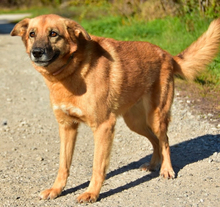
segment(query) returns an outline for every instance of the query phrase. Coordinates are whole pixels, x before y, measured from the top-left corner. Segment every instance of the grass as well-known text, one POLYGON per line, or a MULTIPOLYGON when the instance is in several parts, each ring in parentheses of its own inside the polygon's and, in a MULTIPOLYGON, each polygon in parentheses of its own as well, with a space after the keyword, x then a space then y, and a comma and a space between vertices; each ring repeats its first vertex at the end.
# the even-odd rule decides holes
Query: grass
POLYGON ((96 35, 115 38, 115 39, 122 40, 143 41, 147 41, 157 45, 173 54, 177 54, 188 46, 198 37, 206 30, 210 22, 207 20, 205 21, 201 19, 197 21, 192 22, 193 26, 189 31, 187 24, 189 24, 183 20, 179 18, 173 17, 175 18, 168 17, 164 19, 158 19, 151 21, 147 22, 143 20, 139 21, 132 19, 128 20, 117 16, 115 17, 111 17, 105 18, 98 20, 89 21, 84 19, 81 23, 89 33, 96 35))
MULTIPOLYGON (((204 31, 206 31, 212 19, 203 18, 193 13, 183 17, 168 17, 161 19, 156 19, 151 21, 147 21, 133 17, 129 18, 123 17, 119 15, 113 15, 112 10, 106 5, 104 6, 93 6, 71 7, 67 10, 59 10, 52 8, 34 8, 27 10, 14 11, 14 13, 29 12, 34 16, 42 14, 55 13, 67 17, 72 18, 79 22, 89 33, 94 35, 114 38, 118 40, 133 41, 147 41, 157 45, 171 53, 172 55, 176 55, 183 50, 199 37, 204 31)), ((200 75, 196 80, 196 82, 202 85, 208 84, 214 87, 216 86, 220 86, 220 54, 210 65, 207 70, 200 75)))

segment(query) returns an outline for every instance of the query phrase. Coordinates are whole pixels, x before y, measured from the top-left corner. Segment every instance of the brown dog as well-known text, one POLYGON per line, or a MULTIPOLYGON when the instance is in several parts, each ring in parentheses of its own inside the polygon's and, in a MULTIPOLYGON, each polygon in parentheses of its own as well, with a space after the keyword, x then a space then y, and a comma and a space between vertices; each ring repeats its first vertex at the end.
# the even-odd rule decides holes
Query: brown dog
POLYGON ((106 175, 114 134, 114 128, 117 116, 122 116, 130 129, 148 138, 153 145, 154 151, 150 163, 141 167, 146 170, 154 170, 161 164, 160 174, 166 178, 174 178, 175 174, 171 165, 170 152, 167 134, 167 130, 170 119, 170 108, 173 100, 174 86, 174 74, 178 74, 188 79, 193 79, 197 73, 203 69, 211 61, 218 51, 220 40, 220 19, 213 21, 207 31, 194 43, 181 53, 174 57, 165 51, 156 46, 146 42, 117 41, 113 39, 91 36, 76 22, 53 14, 36 17, 32 19, 25 19, 18 23, 11 32, 12 36, 21 36, 34 67, 42 74, 50 91, 50 96, 52 107, 58 122, 61 141, 60 152, 60 165, 58 174, 53 187, 40 193, 42 199, 53 199, 60 195, 66 184, 69 173, 79 123, 83 122, 89 125, 94 132, 95 148, 92 178, 87 191, 78 197, 78 202, 95 202, 99 195, 101 187, 106 175))

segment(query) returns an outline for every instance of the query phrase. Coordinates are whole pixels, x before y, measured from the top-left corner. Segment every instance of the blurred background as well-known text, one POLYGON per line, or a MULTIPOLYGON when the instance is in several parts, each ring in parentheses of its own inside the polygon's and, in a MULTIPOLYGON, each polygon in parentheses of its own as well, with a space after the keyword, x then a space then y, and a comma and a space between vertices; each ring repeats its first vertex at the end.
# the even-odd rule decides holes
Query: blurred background
POLYGON ((205 16, 210 17, 217 17, 220 9, 220 0, 1 0, 0 5, 1 9, 5 10, 12 9, 29 9, 35 7, 52 7, 60 10, 65 8, 71 11, 74 7, 91 6, 106 7, 110 7, 114 8, 109 12, 113 13, 113 11, 125 16, 138 16, 142 18, 148 19, 159 18, 169 15, 176 16, 184 15, 188 13, 197 12, 205 16))
POLYGON ((121 15, 126 16, 139 16, 140 18, 151 19, 164 17, 168 15, 177 16, 184 15, 188 13, 197 12, 205 16, 210 17, 217 17, 220 9, 220 0, 1 0, 0 4, 1 8, 6 10, 11 9, 29 9, 35 7, 52 7, 60 10, 65 8, 71 11, 75 7, 90 6, 107 7, 111 7, 114 9, 109 12, 111 13, 116 12, 121 15))
POLYGON ((65 17, 74 19, 80 23, 93 34, 98 35, 111 37, 123 40, 146 40, 159 45, 173 54, 179 53, 182 50, 205 31, 211 21, 219 16, 220 10, 220 0, 0 0, 0 14, 13 13, 30 13, 32 17, 37 16, 42 14, 55 13, 65 17), (177 42, 177 44, 172 44, 177 42))

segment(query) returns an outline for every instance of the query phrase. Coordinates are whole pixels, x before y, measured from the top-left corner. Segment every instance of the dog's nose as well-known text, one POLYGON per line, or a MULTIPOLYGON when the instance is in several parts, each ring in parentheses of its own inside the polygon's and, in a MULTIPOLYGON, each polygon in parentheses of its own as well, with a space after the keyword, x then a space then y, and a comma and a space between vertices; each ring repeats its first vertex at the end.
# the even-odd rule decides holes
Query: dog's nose
POLYGON ((42 55, 45 53, 45 49, 37 47, 33 49, 32 52, 32 53, 35 58, 39 58, 43 56, 42 55))

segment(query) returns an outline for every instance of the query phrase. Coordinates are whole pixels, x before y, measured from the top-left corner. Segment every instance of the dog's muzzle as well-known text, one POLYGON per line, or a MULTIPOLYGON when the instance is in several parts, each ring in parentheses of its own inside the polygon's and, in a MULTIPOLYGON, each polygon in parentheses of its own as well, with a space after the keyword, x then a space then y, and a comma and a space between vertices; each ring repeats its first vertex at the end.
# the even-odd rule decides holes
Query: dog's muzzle
POLYGON ((31 52, 30 57, 33 62, 37 65, 45 67, 49 65, 51 63, 57 58, 58 58, 58 57, 60 53, 57 51, 55 52, 51 49, 50 48, 48 49, 46 48, 36 47, 31 50, 31 52))

